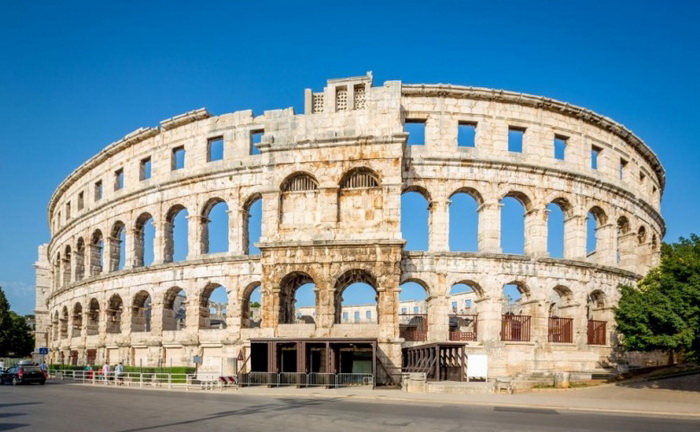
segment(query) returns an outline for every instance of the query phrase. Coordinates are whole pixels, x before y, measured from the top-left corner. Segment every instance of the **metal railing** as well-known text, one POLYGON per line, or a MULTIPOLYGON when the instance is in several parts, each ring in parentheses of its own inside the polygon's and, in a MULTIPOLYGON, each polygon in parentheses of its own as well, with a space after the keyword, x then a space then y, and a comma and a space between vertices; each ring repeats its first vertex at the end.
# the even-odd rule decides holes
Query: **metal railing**
POLYGON ((548 341, 554 343, 573 343, 573 319, 567 318, 549 317, 548 321, 548 341))
POLYGON ((507 314, 502 316, 501 341, 518 341, 523 342, 530 341, 530 331, 531 317, 526 315, 513 315, 507 314))
POLYGON ((477 315, 471 314, 450 314, 448 318, 449 320, 449 341, 476 341, 478 335, 477 331, 478 327, 478 319, 477 315))
POLYGON ((589 320, 588 322, 587 337, 589 345, 606 345, 606 322, 604 321, 589 320))
POLYGON ((427 314, 399 314, 399 327, 400 337, 407 341, 423 341, 427 340, 428 326, 428 318, 427 314))
POLYGON ((374 374, 350 373, 341 373, 337 374, 329 373, 310 373, 284 372, 280 373, 268 372, 250 372, 239 375, 239 386, 261 386, 278 387, 285 386, 308 387, 323 387, 334 388, 354 386, 374 386, 374 374))

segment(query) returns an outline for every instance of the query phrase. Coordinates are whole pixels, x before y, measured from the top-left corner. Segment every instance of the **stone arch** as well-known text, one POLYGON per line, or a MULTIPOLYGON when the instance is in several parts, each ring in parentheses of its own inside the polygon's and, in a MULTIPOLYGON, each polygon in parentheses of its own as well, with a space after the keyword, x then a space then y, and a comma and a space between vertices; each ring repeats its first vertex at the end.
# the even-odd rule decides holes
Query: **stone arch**
POLYGON ((84 278, 85 264, 85 242, 83 237, 78 237, 76 244, 75 259, 75 280, 78 281, 82 280, 84 278))
POLYGON ((575 234, 575 226, 572 218, 573 214, 573 206, 567 198, 563 197, 556 197, 547 204, 547 251, 549 256, 555 258, 564 258, 574 256, 574 251, 568 250, 568 246, 575 234))
POLYGON ((203 289, 199 297, 199 329, 225 329, 227 326, 227 318, 229 307, 228 294, 225 287, 219 283, 210 282, 203 289), (224 301, 216 301, 220 297, 224 297, 220 299, 224 301), (217 298, 213 299, 214 294, 217 298))
POLYGON ((608 297, 604 290, 596 289, 591 291, 587 299, 587 316, 589 320, 604 320, 605 316, 605 311, 608 306, 608 297))
POLYGON ((447 317, 449 333, 449 340, 454 341, 476 341, 478 333, 478 311, 477 304, 478 300, 482 298, 484 294, 483 290, 479 284, 472 280, 459 280, 450 287, 448 302, 448 310, 447 317))
POLYGON ((427 251, 429 247, 429 233, 431 221, 431 199, 427 189, 417 185, 412 185, 403 190, 401 198, 401 232, 403 237, 406 241, 405 250, 427 251))
POLYGON ((103 270, 103 257, 104 241, 103 236, 101 230, 97 229, 93 231, 90 243, 90 276, 95 276, 101 274, 103 270))
MULTIPOLYGON (((315 283, 312 277, 307 273, 300 271, 295 271, 284 276, 280 282, 279 289, 279 299, 278 322, 281 324, 291 324, 295 322, 296 318, 295 312, 296 292, 301 286, 310 283, 315 283)), ((317 303, 317 299, 315 299, 315 306, 317 303)))
POLYGON ((362 223, 362 226, 371 226, 380 223, 384 218, 384 199, 380 180, 377 174, 369 168, 365 167, 357 167, 348 171, 341 179, 337 193, 338 197, 337 218, 340 223, 347 222, 356 223, 359 219, 362 223))
POLYGON ((201 212, 200 233, 200 249, 202 254, 228 252, 228 234, 229 220, 228 206, 225 200, 219 197, 214 197, 207 200, 203 207, 201 212), (212 237, 212 232, 220 235, 225 233, 222 240, 217 237, 212 237))
POLYGON ((296 172, 289 175, 280 185, 279 220, 281 225, 291 226, 312 225, 316 224, 320 218, 320 195, 318 187, 319 183, 315 177, 309 173, 305 172, 296 172))
POLYGON ((547 329, 548 333, 548 341, 555 343, 573 343, 573 317, 575 313, 572 300, 573 296, 572 291, 567 287, 563 285, 556 285, 549 294, 548 323, 547 329))
POLYGON ((113 294, 108 301, 106 311, 106 319, 107 323, 106 330, 107 333, 122 333, 121 324, 122 316, 124 307, 122 299, 119 294, 113 294))
POLYGON ((61 261, 62 275, 62 285, 67 286, 71 283, 72 263, 72 250, 70 245, 66 245, 64 249, 63 256, 63 260, 61 261))
POLYGON ((562 285, 557 285, 552 290, 549 297, 549 303, 548 312, 550 317, 561 317, 568 316, 573 312, 570 307, 573 303, 573 293, 569 287, 562 285))
POLYGON ((242 230, 242 249, 245 255, 256 255, 260 253, 254 243, 258 242, 262 233, 262 207, 263 199, 261 193, 255 193, 246 199, 243 207, 242 230))
POLYGON ((258 280, 247 285, 242 292, 240 304, 241 306, 241 328, 259 328, 262 324, 262 305, 263 297, 261 291, 261 284, 258 280), (256 303, 255 294, 257 291, 259 294, 259 301, 257 306, 253 303, 256 303))
POLYGON ((72 337, 78 337, 81 335, 81 331, 83 326, 83 308, 81 302, 76 302, 72 309, 72 315, 71 320, 72 326, 72 337))
POLYGON ((629 265, 629 256, 633 253, 634 247, 633 243, 630 242, 630 222, 626 216, 622 215, 617 219, 615 243, 615 255, 616 263, 625 266, 629 265))
POLYGON ((135 267, 142 267, 153 263, 147 261, 147 254, 150 254, 151 261, 153 260, 154 250, 154 241, 155 231, 154 220, 151 214, 145 211, 144 213, 140 214, 136 220, 134 233, 135 237, 134 247, 135 251, 134 264, 135 267))
POLYGON ((87 316, 86 331, 88 336, 95 335, 99 334, 99 326, 100 314, 101 310, 99 301, 94 297, 89 300, 88 306, 88 311, 87 316))
POLYGON ((60 320, 60 338, 63 339, 67 339, 69 336, 68 328, 69 320, 69 314, 67 306, 63 306, 61 313, 60 320))
POLYGON ((641 245, 646 243, 647 238, 647 234, 645 226, 641 225, 643 226, 640 226, 637 232, 637 236, 638 244, 641 245))
POLYGON ((164 230, 164 262, 171 262, 184 260, 188 253, 188 247, 187 243, 188 233, 188 228, 187 224, 188 212, 187 208, 181 204, 175 204, 169 208, 166 214, 166 218, 164 230))
POLYGON ((114 223, 110 232, 109 243, 109 272, 120 270, 124 268, 123 244, 125 246, 125 224, 119 220, 114 223))
POLYGON ((602 234, 600 229, 607 224, 607 216, 601 207, 595 205, 589 209, 587 216, 587 224, 586 222, 587 230, 586 240, 587 248, 587 254, 589 257, 602 251, 601 244, 603 239, 602 234))
POLYGON ((141 290, 135 294, 132 303, 131 330, 133 332, 151 332, 152 305, 152 298, 149 292, 145 290, 141 290))
POLYGON ((173 286, 165 292, 163 300, 163 320, 162 327, 164 331, 183 330, 186 326, 187 304, 187 296, 185 290, 177 286, 173 286))
POLYGON ((478 251, 479 217, 479 209, 484 202, 483 197, 480 192, 473 188, 467 187, 461 187, 454 191, 449 198, 449 231, 448 236, 449 250, 454 251, 469 251, 474 252, 478 251))
POLYGON ((398 302, 399 312, 398 320, 399 322, 399 336, 407 341, 426 341, 429 327, 428 309, 430 300, 430 296, 428 286, 424 281, 416 278, 412 278, 405 281, 400 284, 399 303, 398 302))
POLYGON ((530 311, 531 304, 527 301, 530 296, 530 292, 527 286, 521 281, 513 281, 503 285, 501 333, 501 339, 504 341, 529 341, 531 335, 532 317, 530 311))
POLYGON ((527 238, 526 225, 526 217, 532 208, 532 203, 529 197, 525 193, 518 191, 509 191, 503 195, 499 202, 501 205, 501 226, 500 243, 501 250, 505 253, 524 255, 526 251, 527 238))
MULTIPOLYGON (((344 298, 346 291, 351 285, 356 287, 356 284, 365 284, 373 290, 375 296, 374 303, 374 313, 369 322, 379 322, 378 311, 377 305, 378 301, 377 281, 375 276, 367 270, 359 269, 352 269, 345 272, 336 279, 335 285, 334 312, 336 324, 344 323, 343 318, 344 298), (376 321, 373 320, 376 316, 376 321)), ((358 322, 356 313, 359 311, 355 311, 353 321, 358 322)), ((360 314, 360 321, 366 320, 366 316, 364 319, 360 314)), ((371 311, 371 304, 367 309, 371 311)))
POLYGON ((61 281, 62 277, 61 272, 61 252, 58 252, 55 257, 53 261, 52 270, 52 275, 53 289, 56 290, 61 286, 61 281))
POLYGON ((59 339, 60 329, 59 330, 60 324, 60 315, 58 310, 55 310, 52 322, 53 336, 53 340, 57 340, 59 339))

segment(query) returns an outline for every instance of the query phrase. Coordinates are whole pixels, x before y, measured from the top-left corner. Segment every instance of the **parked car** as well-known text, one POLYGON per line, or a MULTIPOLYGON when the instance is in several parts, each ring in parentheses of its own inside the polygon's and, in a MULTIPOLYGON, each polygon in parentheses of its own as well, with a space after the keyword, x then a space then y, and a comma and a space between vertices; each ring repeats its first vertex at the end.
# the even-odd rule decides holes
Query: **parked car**
POLYGON ((35 382, 44 385, 46 382, 47 377, 46 373, 37 366, 29 365, 20 365, 19 364, 8 368, 0 374, 0 384, 10 383, 14 385, 23 384, 27 383, 28 384, 35 382))

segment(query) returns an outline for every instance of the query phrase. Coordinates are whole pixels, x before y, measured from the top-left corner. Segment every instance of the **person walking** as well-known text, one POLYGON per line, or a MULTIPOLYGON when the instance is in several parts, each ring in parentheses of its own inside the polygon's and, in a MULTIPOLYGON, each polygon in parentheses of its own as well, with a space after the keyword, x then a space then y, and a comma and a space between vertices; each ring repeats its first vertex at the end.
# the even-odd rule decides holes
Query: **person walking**
POLYGON ((122 362, 119 362, 114 371, 115 379, 115 384, 118 385, 122 385, 123 381, 124 367, 122 362))
POLYGON ((111 380, 110 374, 111 372, 111 368, 108 361, 105 361, 105 362, 102 368, 103 375, 105 380, 105 384, 109 384, 109 380, 111 380))

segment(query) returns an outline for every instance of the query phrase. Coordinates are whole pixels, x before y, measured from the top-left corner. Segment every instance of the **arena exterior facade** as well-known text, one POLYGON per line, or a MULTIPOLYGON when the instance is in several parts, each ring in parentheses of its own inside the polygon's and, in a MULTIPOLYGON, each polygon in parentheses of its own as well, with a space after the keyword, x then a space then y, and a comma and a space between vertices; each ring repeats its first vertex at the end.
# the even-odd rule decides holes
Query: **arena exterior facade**
POLYGON ((213 117, 204 108, 163 121, 158 128, 142 128, 108 146, 69 175, 54 192, 47 209, 52 241, 39 247, 37 274, 37 345, 50 347, 49 361, 80 364, 122 361, 132 365, 191 365, 194 355, 203 356, 202 370, 297 372, 351 372, 369 367, 380 383, 404 370, 436 371, 431 379, 446 379, 445 369, 461 369, 450 377, 463 380, 468 355, 487 355, 489 376, 512 375, 534 371, 582 371, 598 369, 608 361, 615 345, 613 312, 618 296, 618 283, 634 283, 657 261, 665 228, 659 207, 666 176, 660 162, 647 145, 622 125, 588 110, 546 98, 498 90, 448 85, 407 85, 395 80, 373 88, 371 72, 365 76, 330 80, 322 92, 305 91, 305 114, 295 114, 292 108, 268 111, 256 116, 249 110, 213 117), (458 194, 466 194, 478 204, 478 251, 449 251, 450 201, 458 194), (407 251, 401 229, 402 193, 420 192, 429 208, 427 251, 407 251), (505 254, 501 248, 501 202, 511 196, 523 206, 524 254, 505 254), (368 283, 376 292, 376 320, 353 322, 342 319, 344 289, 357 283, 368 283), (228 252, 209 253, 209 213, 220 202, 228 208, 228 252), (400 313, 399 294, 405 282, 416 282, 425 288, 427 313, 409 320, 400 313), (563 211, 563 258, 548 256, 548 206, 553 203, 563 211), (299 320, 293 307, 296 289, 313 282, 316 301, 312 319, 299 320), (173 260, 175 217, 187 210, 187 259, 173 260), (209 295, 218 286, 225 287, 229 299, 218 326, 211 325, 209 295), (250 208, 261 201, 260 254, 249 254, 250 208), (467 314, 451 305, 451 286, 461 283, 472 287, 473 307, 467 314), (522 295, 516 307, 504 305, 504 286, 516 284, 522 295), (258 287, 261 291, 260 319, 252 319, 250 295, 258 287), (410 127, 423 128, 424 141, 411 146, 410 127), (476 133, 470 146, 459 145, 463 127, 476 133), (510 135, 519 135, 521 148, 509 148, 510 135), (156 230, 150 245, 144 234, 151 222, 156 230), (595 236, 595 252, 587 251, 587 236, 595 236), (223 145, 223 156, 213 156, 213 145, 223 145), (595 220, 595 230, 588 229, 587 217, 595 220), (144 262, 152 247, 153 263, 144 262))

